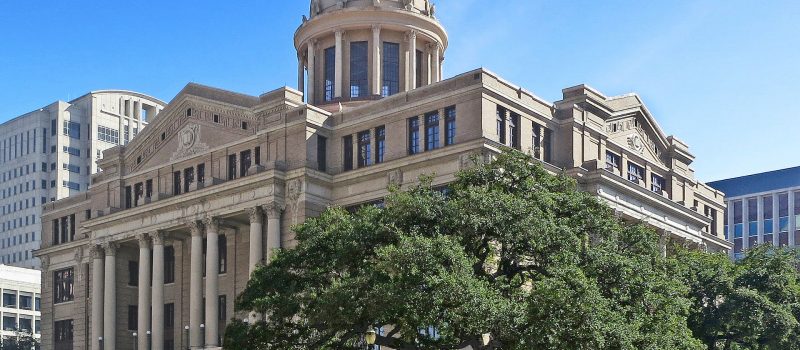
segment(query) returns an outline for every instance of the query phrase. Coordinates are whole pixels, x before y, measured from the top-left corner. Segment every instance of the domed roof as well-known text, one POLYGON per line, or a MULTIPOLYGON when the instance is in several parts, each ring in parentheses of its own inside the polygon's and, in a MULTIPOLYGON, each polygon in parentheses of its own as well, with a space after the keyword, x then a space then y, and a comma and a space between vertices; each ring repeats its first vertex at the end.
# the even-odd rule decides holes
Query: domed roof
POLYGON ((435 13, 435 7, 430 0, 311 0, 310 7, 310 17, 312 18, 318 15, 347 8, 358 8, 375 7, 407 10, 416 13, 428 16, 433 17, 435 13))

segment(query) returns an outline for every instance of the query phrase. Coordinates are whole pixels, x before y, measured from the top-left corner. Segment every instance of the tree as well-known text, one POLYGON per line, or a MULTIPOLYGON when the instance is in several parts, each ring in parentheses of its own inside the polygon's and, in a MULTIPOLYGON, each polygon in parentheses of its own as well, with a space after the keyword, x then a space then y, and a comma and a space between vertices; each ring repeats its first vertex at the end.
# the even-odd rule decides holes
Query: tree
POLYGON ((668 270, 654 231, 642 225, 622 223, 599 199, 578 190, 574 179, 549 174, 535 159, 509 149, 488 163, 461 172, 445 192, 432 189, 428 178, 409 190, 392 189, 382 208, 367 206, 352 214, 334 207, 296 227, 298 247, 278 253, 268 265, 258 268, 235 304, 238 311, 256 311, 269 320, 250 325, 234 321, 225 332, 225 347, 257 349, 363 349, 363 334, 371 327, 382 327, 377 343, 395 349, 459 349, 469 345, 474 349, 703 349, 701 342, 693 338, 686 321, 689 310, 688 289, 668 270), (492 338, 487 346, 478 341, 486 333, 492 338))
POLYGON ((703 341, 710 350, 725 349, 742 349, 785 350, 800 349, 800 285, 798 281, 798 267, 800 262, 795 251, 774 248, 770 245, 762 245, 748 251, 746 257, 735 263, 724 254, 708 254, 696 251, 679 250, 675 256, 673 271, 689 286, 692 303, 689 325, 695 336, 703 341))
POLYGON ((39 349, 40 345, 39 340, 33 336, 30 331, 17 329, 16 332, 17 336, 12 336, 4 337, 0 345, 0 350, 30 350, 39 349))

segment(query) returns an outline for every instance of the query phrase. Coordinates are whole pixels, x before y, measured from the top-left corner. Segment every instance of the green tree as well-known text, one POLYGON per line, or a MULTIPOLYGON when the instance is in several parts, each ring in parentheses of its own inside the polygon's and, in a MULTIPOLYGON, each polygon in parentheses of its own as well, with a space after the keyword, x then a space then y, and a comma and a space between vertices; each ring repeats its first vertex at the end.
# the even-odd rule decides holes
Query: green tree
POLYGON ((250 324, 235 321, 226 329, 225 347, 248 349, 363 349, 363 333, 371 327, 384 326, 377 343, 396 349, 460 349, 470 344, 474 349, 704 349, 702 343, 694 338, 686 323, 689 310, 688 289, 668 269, 668 261, 661 255, 656 234, 643 225, 622 223, 604 203, 577 189, 574 179, 551 175, 531 157, 509 149, 491 162, 460 172, 447 191, 433 191, 427 178, 405 192, 394 188, 382 208, 367 206, 352 214, 335 207, 295 228, 298 247, 278 253, 269 265, 257 269, 235 305, 238 311, 257 311, 270 321, 250 324), (486 347, 478 341, 484 333, 492 337, 486 347))
POLYGON ((40 346, 39 340, 35 338, 29 331, 16 329, 18 336, 16 337, 4 337, 0 343, 0 350, 38 350, 40 346))
POLYGON ((689 325, 695 336, 703 341, 710 350, 725 349, 740 349, 785 350, 800 349, 800 285, 798 281, 798 258, 795 251, 774 248, 769 245, 762 245, 749 251, 744 259, 734 263, 725 255, 686 250, 680 250, 676 253, 673 266, 675 273, 682 278, 689 288, 692 302, 689 325))

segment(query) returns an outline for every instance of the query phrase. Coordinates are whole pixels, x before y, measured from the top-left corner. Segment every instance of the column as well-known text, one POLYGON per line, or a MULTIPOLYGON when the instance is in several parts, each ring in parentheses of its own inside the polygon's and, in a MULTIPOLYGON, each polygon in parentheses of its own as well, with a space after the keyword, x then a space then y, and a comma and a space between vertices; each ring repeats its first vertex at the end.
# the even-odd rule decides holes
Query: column
POLYGON ((103 327, 103 350, 115 350, 116 340, 116 262, 117 245, 113 242, 108 242, 103 245, 105 252, 104 298, 103 315, 104 320, 103 327))
POLYGON ((103 261, 104 254, 100 246, 95 245, 91 248, 92 264, 92 283, 91 324, 91 350, 100 350, 99 337, 103 336, 103 325, 104 284, 104 259, 103 261))
POLYGON ((190 222, 189 226, 191 234, 190 271, 190 319, 189 323, 190 329, 190 345, 191 349, 199 349, 203 347, 203 337, 200 326, 203 323, 202 318, 202 278, 202 267, 203 263, 202 259, 203 231, 201 224, 197 222, 190 222))
POLYGON ((140 234, 136 237, 139 243, 138 288, 138 325, 137 329, 138 347, 139 350, 149 350, 147 347, 147 337, 146 332, 151 330, 150 323, 150 277, 151 270, 150 265, 151 254, 149 238, 148 234, 140 234))
POLYGON ((297 55, 298 57, 298 80, 297 89, 302 93, 304 93, 304 82, 305 78, 304 61, 303 56, 299 51, 297 55))
POLYGON ((162 350, 164 343, 164 272, 165 268, 164 263, 164 236, 163 232, 156 232, 151 235, 153 244, 153 267, 152 290, 152 345, 151 350, 162 350))
POLYGON ((437 43, 432 43, 433 47, 434 46, 432 54, 433 58, 432 59, 433 61, 431 67, 433 70, 432 77, 433 75, 433 83, 441 81, 441 73, 440 66, 441 62, 440 53, 440 45, 437 43))
POLYGON ((426 44, 426 50, 424 66, 425 70, 424 75, 424 85, 430 85, 434 80, 432 72, 434 71, 432 67, 433 63, 433 54, 434 48, 433 43, 426 44))
POLYGON ((407 63, 407 67, 408 77, 406 87, 406 91, 416 88, 417 83, 416 78, 417 74, 416 51, 416 32, 412 30, 408 33, 407 37, 409 42, 409 51, 407 63))
POLYGON ((341 30, 337 30, 335 33, 335 73, 334 98, 342 98, 343 70, 343 36, 344 32, 341 30))
POLYGON ((381 95, 381 70, 382 66, 381 53, 382 44, 380 36, 381 31, 381 27, 378 25, 372 25, 373 39, 372 38, 373 45, 373 56, 372 69, 373 87, 372 94, 377 96, 381 95))
POLYGON ((218 296, 219 252, 218 239, 219 223, 218 219, 212 218, 205 219, 206 233, 206 279, 205 308, 206 312, 205 323, 205 345, 208 347, 214 347, 218 346, 218 338, 219 334, 218 327, 218 296))
MULTIPOLYGON (((772 195, 773 197, 773 214, 772 212, 773 220, 773 246, 778 247, 780 242, 780 238, 779 211, 779 197, 777 193, 776 193, 772 195)), ((729 211, 732 211, 732 207, 729 207, 729 211)))
POLYGON ((788 210, 789 218, 788 237, 788 241, 789 247, 795 247, 796 244, 795 239, 795 235, 796 217, 794 212, 795 202, 797 200, 795 197, 795 192, 791 189, 788 194, 788 210))
POLYGON ((310 104, 314 104, 315 72, 315 48, 316 40, 313 39, 308 41, 307 48, 307 69, 308 79, 306 99, 306 103, 310 104))
POLYGON ((263 206, 264 211, 267 217, 267 260, 271 259, 274 253, 274 251, 281 248, 281 231, 280 227, 281 213, 283 209, 278 203, 271 203, 263 206))
POLYGON ((249 273, 251 276, 257 266, 263 260, 263 239, 262 235, 263 229, 263 216, 260 208, 255 207, 253 208, 248 208, 247 211, 249 215, 250 222, 249 249, 249 273))

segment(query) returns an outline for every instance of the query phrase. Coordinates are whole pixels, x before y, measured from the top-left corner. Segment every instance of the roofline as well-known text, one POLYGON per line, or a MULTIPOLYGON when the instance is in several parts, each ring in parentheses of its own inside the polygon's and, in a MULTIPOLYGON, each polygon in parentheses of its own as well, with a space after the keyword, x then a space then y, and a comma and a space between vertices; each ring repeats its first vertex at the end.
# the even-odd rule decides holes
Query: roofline
POLYGON ((163 108, 167 103, 159 99, 149 95, 142 93, 130 90, 122 90, 110 89, 108 90, 97 90, 91 91, 77 98, 68 101, 68 103, 72 103, 85 97, 90 95, 99 94, 118 93, 132 95, 148 99, 159 103, 163 108))
POLYGON ((756 176, 771 174, 773 173, 797 169, 800 170, 800 166, 796 166, 794 167, 790 167, 786 168, 767 171, 763 172, 744 175, 735 177, 716 180, 707 182, 709 185, 722 182, 740 180, 751 177, 756 176))

